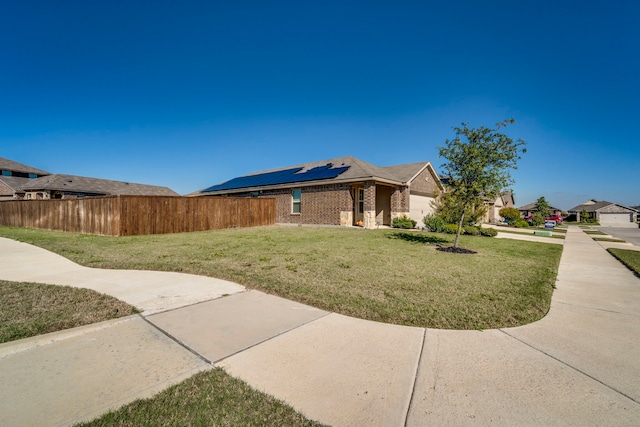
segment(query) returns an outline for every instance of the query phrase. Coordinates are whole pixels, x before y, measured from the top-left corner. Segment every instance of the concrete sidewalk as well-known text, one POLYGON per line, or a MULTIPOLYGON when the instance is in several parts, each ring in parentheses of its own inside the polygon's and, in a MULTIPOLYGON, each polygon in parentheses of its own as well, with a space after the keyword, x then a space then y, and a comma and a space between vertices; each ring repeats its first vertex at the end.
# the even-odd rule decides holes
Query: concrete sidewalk
MULTIPOLYGON (((566 238, 550 314, 540 321, 524 327, 482 331, 450 331, 387 325, 334 314, 255 291, 237 292, 227 297, 214 299, 208 297, 234 292, 207 289, 199 304, 179 305, 173 310, 158 309, 154 302, 145 317, 137 316, 0 345, 0 425, 63 425, 94 417, 101 412, 155 392, 213 364, 288 403, 309 417, 331 425, 421 426, 426 425, 637 425, 640 409, 640 281, 580 229, 571 227, 566 238)), ((25 281, 70 279, 79 287, 85 281, 100 287, 110 283, 89 278, 85 269, 40 249, 0 239, 0 279, 25 281), (49 260, 54 274, 46 278, 28 269, 43 259, 49 260), (10 256, 10 250, 22 250, 21 256, 10 256)), ((159 294, 152 289, 155 278, 143 281, 151 296, 159 294)), ((112 287, 125 297, 128 293, 116 286, 112 287)), ((121 275, 124 287, 128 274, 121 275)))

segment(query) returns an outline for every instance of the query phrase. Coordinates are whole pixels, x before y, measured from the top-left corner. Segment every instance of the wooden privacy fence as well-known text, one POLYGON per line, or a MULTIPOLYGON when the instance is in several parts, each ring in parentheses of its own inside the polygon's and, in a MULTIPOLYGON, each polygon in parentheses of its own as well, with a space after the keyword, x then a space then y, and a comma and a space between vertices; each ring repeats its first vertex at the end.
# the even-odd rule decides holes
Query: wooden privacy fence
POLYGON ((148 196, 107 196, 105 197, 59 200, 25 200, 0 202, 0 225, 34 228, 114 236, 123 236, 187 232, 239 227, 246 227, 276 224, 276 204, 273 198, 192 197, 148 196))

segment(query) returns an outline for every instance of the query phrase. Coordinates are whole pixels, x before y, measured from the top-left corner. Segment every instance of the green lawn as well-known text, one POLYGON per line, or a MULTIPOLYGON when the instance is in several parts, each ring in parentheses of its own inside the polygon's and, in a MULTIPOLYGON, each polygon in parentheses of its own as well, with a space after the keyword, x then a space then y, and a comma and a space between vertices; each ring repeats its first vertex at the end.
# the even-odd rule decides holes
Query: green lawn
POLYGON ((637 274, 640 275, 640 251, 627 250, 614 248, 609 248, 608 251, 625 265, 632 270, 637 274))
MULTIPOLYGON (((538 230, 544 230, 539 228, 531 228, 527 229, 523 228, 522 231, 518 231, 511 229, 498 229, 499 232, 504 233, 518 234, 527 235, 534 235, 534 231, 538 230)), ((552 230, 548 230, 553 232, 554 234, 550 237, 558 239, 565 239, 566 230, 561 230, 556 229, 552 230)))
POLYGON ((90 290, 61 286, 30 283, 21 283, 4 281, 0 280, 0 343, 43 334, 99 322, 132 314, 137 313, 135 308, 113 297, 90 290))
POLYGON ((423 327, 453 329, 480 329, 516 326, 539 320, 548 311, 562 248, 558 245, 461 235, 461 246, 478 251, 473 256, 436 251, 436 244, 450 244, 454 236, 410 231, 272 226, 265 227, 164 235, 125 237, 107 237, 40 230, 0 227, 0 235, 35 244, 90 267, 179 271, 221 278, 330 311, 375 321, 423 327))
POLYGON ((155 426, 321 426, 321 424, 309 420, 286 404, 264 393, 255 390, 242 381, 234 378, 227 374, 220 367, 198 374, 176 385, 171 387, 149 399, 138 400, 89 422, 77 425, 85 427, 117 426, 122 427, 155 426))

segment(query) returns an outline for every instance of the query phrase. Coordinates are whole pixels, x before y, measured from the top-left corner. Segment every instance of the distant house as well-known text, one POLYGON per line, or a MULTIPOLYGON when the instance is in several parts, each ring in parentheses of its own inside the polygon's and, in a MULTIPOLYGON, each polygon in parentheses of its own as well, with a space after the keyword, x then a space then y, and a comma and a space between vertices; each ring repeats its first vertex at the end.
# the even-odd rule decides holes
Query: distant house
POLYGON ((16 193, 20 191, 20 187, 31 180, 51 174, 45 171, 4 158, 0 158, 0 200, 14 200, 16 197, 16 193))
POLYGON ((0 200, 30 200, 63 199, 96 196, 119 195, 180 196, 176 192, 166 187, 117 181, 95 178, 61 174, 52 174, 0 157, 0 168, 2 172, 0 179, 0 200))
POLYGON ((424 216, 433 211, 431 203, 444 188, 435 170, 429 162, 422 162, 384 167, 379 167, 351 156, 347 156, 258 172, 235 178, 193 193, 188 196, 276 197, 276 222, 291 224, 320 224, 350 226, 361 224, 364 228, 374 228, 380 225, 390 225, 394 217, 405 215, 417 221, 420 226, 424 216))
POLYGON ((515 206, 515 201, 514 196, 512 192, 504 192, 498 196, 495 200, 488 200, 484 202, 487 207, 487 211, 483 220, 485 222, 493 223, 497 222, 501 219, 499 212, 502 208, 513 207, 515 206))
MULTIPOLYGON (((534 202, 517 208, 519 211, 522 218, 527 218, 533 215, 537 210, 537 202, 534 202)), ((549 206, 551 215, 561 215, 563 211, 553 206, 549 206)))
POLYGON ((572 208, 567 212, 571 215, 575 215, 577 221, 581 221, 585 213, 589 218, 594 219, 604 226, 619 226, 634 227, 638 219, 639 210, 635 208, 624 206, 619 204, 606 201, 599 201, 592 199, 572 208))

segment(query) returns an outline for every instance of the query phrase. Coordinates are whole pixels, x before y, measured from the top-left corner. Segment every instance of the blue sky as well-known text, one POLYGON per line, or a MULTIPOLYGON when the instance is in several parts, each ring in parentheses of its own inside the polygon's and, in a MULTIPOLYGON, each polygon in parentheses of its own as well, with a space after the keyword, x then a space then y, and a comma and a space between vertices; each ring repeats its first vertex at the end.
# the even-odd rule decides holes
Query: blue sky
POLYGON ((640 118, 640 3, 634 0, 586 1, 375 1, 269 2, 109 1, 25 1, 1 3, 0 9, 0 156, 52 172, 169 186, 182 195, 250 172, 311 161, 351 155, 381 166, 429 160, 439 168, 438 147, 455 135, 451 128, 465 121, 471 126, 490 126, 512 116, 517 122, 504 130, 512 137, 525 139, 528 150, 513 173, 517 206, 545 196, 552 205, 566 210, 590 198, 640 206, 640 146, 637 129, 640 118))

